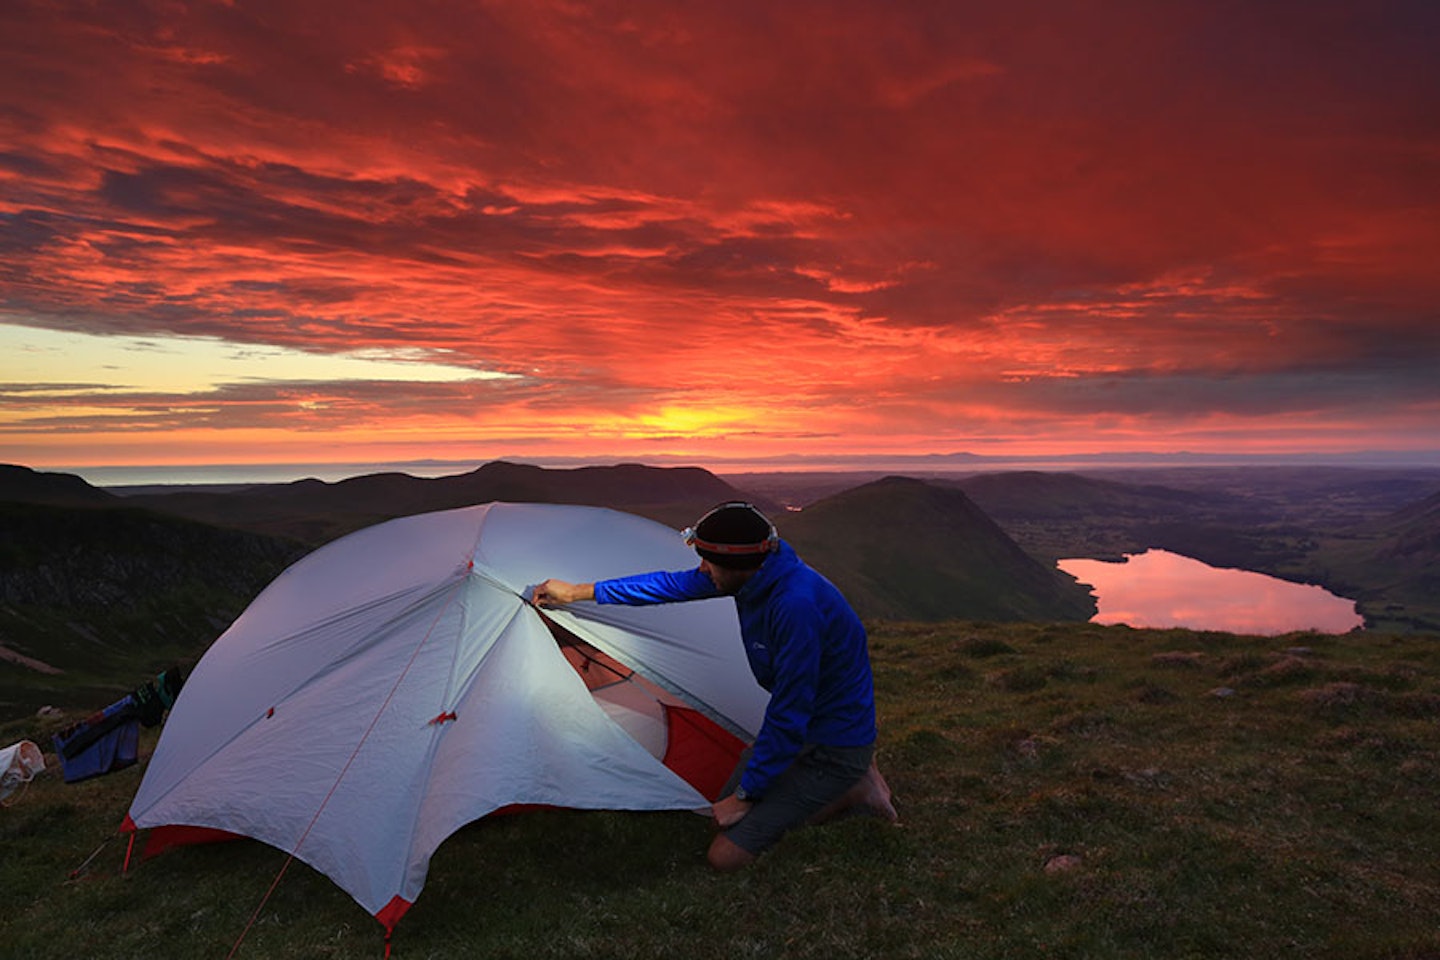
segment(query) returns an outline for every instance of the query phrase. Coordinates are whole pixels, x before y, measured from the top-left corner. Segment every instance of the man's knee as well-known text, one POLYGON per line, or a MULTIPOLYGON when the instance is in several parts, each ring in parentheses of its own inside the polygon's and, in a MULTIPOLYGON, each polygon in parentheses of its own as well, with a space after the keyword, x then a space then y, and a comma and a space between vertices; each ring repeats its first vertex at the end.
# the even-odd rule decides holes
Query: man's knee
POLYGON ((718 834, 709 847, 707 858, 711 866, 719 872, 733 872, 746 867, 756 859, 756 855, 748 851, 736 844, 723 834, 718 834))

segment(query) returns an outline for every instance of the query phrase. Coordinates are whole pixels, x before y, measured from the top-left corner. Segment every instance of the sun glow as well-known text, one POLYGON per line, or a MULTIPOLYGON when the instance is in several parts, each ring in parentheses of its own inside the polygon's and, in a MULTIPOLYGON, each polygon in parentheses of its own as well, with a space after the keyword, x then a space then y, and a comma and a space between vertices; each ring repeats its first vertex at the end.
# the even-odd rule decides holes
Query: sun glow
POLYGON ((755 410, 715 405, 702 407, 673 405, 664 407, 654 413, 644 413, 631 416, 602 418, 595 423, 594 432, 598 435, 611 436, 628 440, 656 440, 678 438, 701 440, 720 438, 739 432, 748 432, 755 429, 755 410))

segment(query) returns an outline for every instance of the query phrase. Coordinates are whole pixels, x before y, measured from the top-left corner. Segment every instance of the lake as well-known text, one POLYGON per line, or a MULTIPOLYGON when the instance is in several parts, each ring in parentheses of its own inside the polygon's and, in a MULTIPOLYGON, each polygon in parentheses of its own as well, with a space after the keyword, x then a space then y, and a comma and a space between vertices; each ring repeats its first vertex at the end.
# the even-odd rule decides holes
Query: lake
POLYGON ((1318 586, 1297 584, 1249 571, 1215 568, 1197 560, 1161 550, 1150 550, 1118 562, 1066 558, 1058 561, 1058 567, 1094 589, 1099 610, 1090 622, 1156 628, 1178 627, 1249 634, 1272 635, 1305 630, 1338 634, 1363 626, 1363 618, 1356 612, 1354 602, 1334 595, 1318 586))

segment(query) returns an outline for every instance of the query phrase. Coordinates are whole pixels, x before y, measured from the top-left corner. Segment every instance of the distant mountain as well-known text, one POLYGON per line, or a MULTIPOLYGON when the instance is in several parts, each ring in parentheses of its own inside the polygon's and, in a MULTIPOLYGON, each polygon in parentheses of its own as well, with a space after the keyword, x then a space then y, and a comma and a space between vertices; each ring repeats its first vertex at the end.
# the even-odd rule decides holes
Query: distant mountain
POLYGON ((1389 555, 1403 557, 1423 556, 1431 559, 1440 558, 1440 492, 1391 515, 1384 527, 1394 538, 1385 551, 1389 555))
MULTIPOLYGON (((266 485, 233 492, 179 492, 130 496, 125 501, 205 522, 293 538, 316 545, 365 526, 395 517, 495 501, 564 503, 606 506, 642 515, 679 528, 689 524, 717 502, 743 497, 743 493, 701 468, 659 468, 634 464, 559 470, 497 461, 462 475, 422 479, 399 473, 375 474, 329 483, 311 479, 282 485, 266 485)), ((767 501, 756 504, 765 510, 777 509, 767 501)))
POLYGON ((1242 499, 1229 494, 1177 489, 1150 484, 1121 483, 1073 474, 1026 471, 972 476, 964 479, 935 481, 941 485, 963 491, 1030 553, 1042 558, 1086 557, 1112 559, 1156 545, 1198 557, 1193 548, 1211 549, 1215 527, 1250 523, 1253 513, 1242 499))
POLYGON ((115 496, 92 486, 80 477, 71 474, 38 472, 30 468, 18 465, 0 464, 0 502, 30 503, 69 506, 110 506, 119 502, 115 496))
POLYGON ((864 617, 909 620, 1087 620, 1096 610, 1088 590, 1065 574, 1032 558, 961 491, 909 478, 890 477, 823 499, 803 511, 781 517, 781 533, 809 563, 834 582, 864 617))
POLYGON ((117 497, 71 475, 38 473, 25 467, 0 468, 0 714, 51 703, 104 703, 114 677, 144 679, 144 673, 168 660, 193 660, 270 580, 313 547, 355 529, 398 516, 498 500, 589 504, 615 507, 682 528, 719 501, 741 497, 741 493, 704 470, 630 465, 562 470, 492 462, 466 475, 428 480, 397 474, 363 476, 332 484, 313 480, 249 487, 231 492, 195 491, 117 497))
POLYGON ((1235 500, 1226 496, 1185 491, 1158 485, 1135 485, 1095 479, 1072 473, 1051 473, 1023 471, 975 476, 948 483, 962 490, 989 515, 997 519, 1015 517, 1055 519, 1073 516, 1147 518, 1170 516, 1177 508, 1186 511, 1232 506, 1235 500))

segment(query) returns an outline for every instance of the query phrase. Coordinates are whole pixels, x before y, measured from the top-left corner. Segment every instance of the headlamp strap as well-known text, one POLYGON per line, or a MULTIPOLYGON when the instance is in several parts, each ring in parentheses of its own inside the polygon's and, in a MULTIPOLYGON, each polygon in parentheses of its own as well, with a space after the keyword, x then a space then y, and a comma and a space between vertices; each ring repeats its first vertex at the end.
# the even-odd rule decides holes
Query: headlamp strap
POLYGON ((765 539, 758 542, 743 544, 714 543, 700 538, 697 533, 697 528, 716 512, 728 508, 743 507, 755 512, 757 516, 764 517, 752 504, 742 501, 732 501, 720 505, 707 512, 695 526, 687 528, 680 533, 685 543, 693 548, 723 555, 749 555, 765 553, 774 550, 779 540, 778 533, 772 523, 767 522, 769 529, 765 539))
POLYGON ((763 541, 750 544, 727 544, 715 543, 701 539, 691 533, 686 538, 686 544, 697 549, 724 555, 743 555, 765 553, 773 549, 775 538, 770 537, 763 541))

